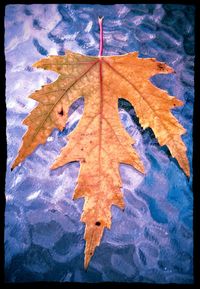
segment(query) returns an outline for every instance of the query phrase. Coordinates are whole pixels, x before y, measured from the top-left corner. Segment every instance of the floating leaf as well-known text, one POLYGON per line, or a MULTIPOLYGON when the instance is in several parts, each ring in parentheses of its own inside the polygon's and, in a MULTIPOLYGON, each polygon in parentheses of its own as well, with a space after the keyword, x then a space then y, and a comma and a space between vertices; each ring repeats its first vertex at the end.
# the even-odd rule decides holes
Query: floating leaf
POLYGON ((90 260, 94 253, 95 249, 100 243, 105 228, 111 229, 111 206, 115 205, 124 209, 124 203, 121 189, 122 185, 118 167, 121 163, 131 165, 140 172, 144 174, 144 167, 137 153, 133 147, 134 141, 126 131, 121 123, 118 112, 118 99, 123 98, 129 101, 133 106, 143 128, 151 127, 161 146, 167 145, 173 157, 177 159, 180 166, 189 177, 189 165, 186 153, 186 148, 180 136, 186 131, 171 113, 172 108, 183 105, 181 101, 170 95, 165 91, 154 86, 149 80, 152 75, 173 73, 173 69, 162 62, 158 62, 153 58, 139 58, 137 51, 120 56, 102 56, 103 43, 102 32, 102 19, 99 19, 101 35, 99 57, 92 57, 68 51, 62 56, 51 56, 43 59, 34 64, 34 67, 54 71, 60 75, 55 82, 44 86, 29 96, 40 104, 30 113, 23 123, 29 127, 23 138, 23 142, 12 168, 14 168, 36 149, 39 144, 44 144, 54 128, 63 130, 67 121, 69 106, 80 97, 84 96, 84 113, 76 128, 68 137, 68 142, 50 168, 55 169, 71 162, 80 161, 80 171, 76 188, 74 194, 74 199, 85 197, 85 201, 81 221, 85 223, 85 238, 86 242, 84 267, 87 268, 90 260))

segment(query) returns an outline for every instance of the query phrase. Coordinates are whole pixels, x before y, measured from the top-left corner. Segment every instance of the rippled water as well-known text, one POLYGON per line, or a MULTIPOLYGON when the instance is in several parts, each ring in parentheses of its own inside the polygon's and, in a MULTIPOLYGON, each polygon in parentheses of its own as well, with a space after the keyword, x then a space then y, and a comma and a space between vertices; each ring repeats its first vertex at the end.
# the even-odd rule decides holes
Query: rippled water
POLYGON ((192 175, 192 124, 194 95, 193 86, 194 44, 194 7, 185 5, 137 4, 93 5, 88 4, 44 5, 18 5, 7 5, 5 15, 6 94, 7 114, 7 142, 8 148, 6 183, 5 240, 5 273, 7 282, 53 281, 70 282, 102 282, 106 281, 123 282, 193 283, 193 230, 192 226, 193 210, 192 175), (120 170, 123 182, 123 190, 126 207, 124 212, 114 206, 112 210, 112 223, 111 230, 105 230, 100 246, 96 250, 87 272, 83 269, 84 249, 84 224, 80 222, 83 200, 72 201, 72 194, 75 187, 79 169, 79 163, 71 163, 51 172, 49 168, 65 143, 65 137, 77 124, 82 114, 84 102, 82 98, 72 106, 65 131, 61 133, 55 130, 44 145, 38 147, 36 151, 11 173, 10 167, 17 153, 23 135, 26 129, 22 121, 37 103, 27 97, 42 85, 54 81, 57 77, 56 73, 34 69, 30 65, 46 55, 63 55, 66 49, 89 55, 98 55, 99 43, 99 30, 97 18, 104 15, 104 55, 117 55, 139 50, 139 57, 154 57, 174 67, 176 75, 156 75, 151 81, 160 88, 167 89, 169 93, 184 101, 185 106, 172 110, 174 114, 188 132, 182 137, 187 146, 192 176, 188 179, 164 146, 160 147, 150 129, 142 130, 133 109, 129 103, 123 100, 119 100, 119 113, 124 126, 136 141, 136 149, 139 153, 146 168, 146 175, 142 177, 132 167, 121 165, 120 170))

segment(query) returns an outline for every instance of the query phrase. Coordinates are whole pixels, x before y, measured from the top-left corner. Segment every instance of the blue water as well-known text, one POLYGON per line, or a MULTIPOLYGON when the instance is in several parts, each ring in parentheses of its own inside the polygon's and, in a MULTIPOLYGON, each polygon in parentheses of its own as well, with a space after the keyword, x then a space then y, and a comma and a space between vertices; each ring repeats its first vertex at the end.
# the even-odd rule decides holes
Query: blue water
POLYGON ((194 66, 194 6, 167 4, 126 4, 104 5, 77 4, 55 5, 16 5, 7 5, 5 13, 6 98, 7 110, 7 147, 8 151, 6 181, 5 240, 5 274, 7 282, 57 281, 64 282, 102 282, 106 281, 121 282, 179 283, 193 283, 193 242, 192 141, 194 90, 193 84, 194 66), (30 66, 39 59, 48 55, 63 55, 66 49, 89 55, 98 55, 99 37, 98 16, 104 16, 104 55, 118 55, 133 51, 139 51, 139 57, 154 57, 160 61, 164 61, 176 71, 175 75, 157 75, 152 78, 152 82, 184 102, 184 106, 173 110, 174 114, 188 132, 182 137, 188 149, 188 155, 192 176, 188 179, 177 163, 170 155, 166 147, 160 147, 151 129, 142 130, 134 111, 129 103, 123 100, 119 100, 119 112, 123 125, 136 141, 135 147, 141 157, 147 172, 143 177, 130 166, 120 165, 120 171, 123 183, 123 190, 126 207, 124 212, 116 207, 112 207, 112 223, 111 230, 105 230, 100 246, 96 250, 87 271, 83 269, 84 251, 84 224, 80 222, 83 200, 72 201, 72 195, 75 187, 79 169, 79 163, 71 163, 54 171, 48 169, 66 142, 65 138, 76 126, 82 114, 84 103, 82 97, 72 106, 65 130, 61 133, 55 130, 44 145, 39 148, 11 173, 10 168, 19 148, 26 127, 21 122, 37 104, 27 96, 44 84, 54 81, 57 77, 56 73, 34 69, 30 66))

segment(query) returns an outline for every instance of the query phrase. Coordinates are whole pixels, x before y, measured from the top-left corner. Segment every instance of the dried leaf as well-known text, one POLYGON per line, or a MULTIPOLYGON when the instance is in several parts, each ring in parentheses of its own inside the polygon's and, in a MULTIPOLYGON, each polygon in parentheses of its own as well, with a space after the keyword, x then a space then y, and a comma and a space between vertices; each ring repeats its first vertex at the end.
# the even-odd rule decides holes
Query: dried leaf
POLYGON ((122 185, 119 172, 119 163, 129 164, 142 173, 144 169, 140 159, 132 145, 134 141, 125 130, 121 123, 118 112, 118 98, 123 98, 127 100, 133 105, 141 125, 144 129, 150 127, 153 131, 161 146, 167 145, 173 157, 177 159, 180 166, 189 177, 189 165, 186 153, 186 148, 181 138, 185 130, 170 112, 172 108, 182 105, 181 101, 172 96, 169 96, 167 92, 156 87, 148 80, 151 76, 161 73, 172 73, 173 69, 163 63, 151 58, 138 58, 138 52, 133 52, 122 56, 96 57, 91 57, 68 51, 64 56, 52 56, 38 61, 34 67, 55 71, 60 74, 56 81, 45 86, 40 90, 33 93, 30 97, 40 103, 23 122, 29 128, 23 138, 23 142, 12 168, 16 167, 20 163, 35 150, 38 145, 45 143, 47 138, 55 128, 62 130, 65 126, 70 105, 81 96, 84 96, 84 113, 77 127, 68 137, 68 143, 63 149, 51 168, 55 169, 70 162, 77 161, 81 163, 78 181, 74 194, 74 199, 85 197, 85 201, 81 221, 85 223, 85 238, 86 242, 84 267, 87 268, 96 248, 100 243, 104 229, 111 227, 111 206, 115 205, 124 209, 124 203, 121 189, 122 185))

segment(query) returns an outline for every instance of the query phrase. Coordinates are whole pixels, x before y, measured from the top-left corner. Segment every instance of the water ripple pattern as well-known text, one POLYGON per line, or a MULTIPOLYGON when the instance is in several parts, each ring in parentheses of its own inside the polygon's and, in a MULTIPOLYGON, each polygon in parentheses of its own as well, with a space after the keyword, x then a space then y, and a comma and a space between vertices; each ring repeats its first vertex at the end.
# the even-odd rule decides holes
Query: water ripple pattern
POLYGON ((17 153, 22 137, 27 128, 21 122, 37 103, 27 97, 43 84, 53 82, 57 77, 56 73, 32 68, 32 64, 41 58, 50 55, 63 55, 66 49, 89 55, 99 55, 99 37, 98 16, 104 16, 104 55, 119 55, 134 51, 139 51, 139 57, 153 57, 165 62, 176 70, 176 74, 154 76, 151 81, 157 86, 164 89, 184 102, 185 106, 172 110, 174 114, 188 132, 182 137, 188 149, 189 160, 192 171, 192 136, 194 91, 193 87, 194 59, 194 6, 172 4, 131 4, 99 5, 83 4, 40 4, 26 5, 16 4, 6 6, 5 17, 6 96, 7 112, 7 145, 8 151, 6 181, 5 236, 5 268, 6 282, 58 281, 63 282, 106 282, 193 283, 193 230, 192 225, 193 213, 192 172, 189 180, 165 147, 160 147, 151 130, 142 130, 134 111, 129 102, 119 99, 119 114, 125 128, 136 141, 135 146, 141 157, 146 169, 146 174, 143 178, 130 166, 120 165, 120 171, 123 182, 123 191, 126 207, 124 212, 116 207, 112 206, 112 223, 111 230, 105 230, 101 244, 97 249, 86 272, 83 267, 84 251, 84 224, 80 222, 83 200, 72 201, 72 194, 75 187, 79 170, 79 163, 75 162, 51 172, 49 168, 66 142, 65 138, 76 126, 83 112, 84 99, 80 98, 70 109, 70 117, 63 132, 54 131, 45 144, 39 148, 11 173, 10 167, 17 153))

